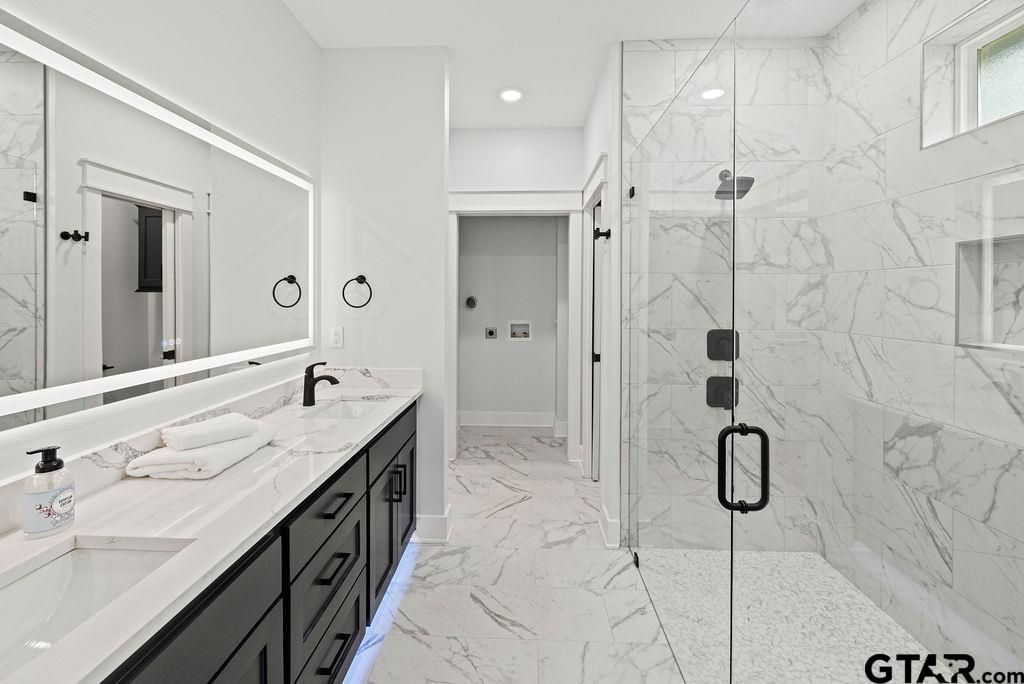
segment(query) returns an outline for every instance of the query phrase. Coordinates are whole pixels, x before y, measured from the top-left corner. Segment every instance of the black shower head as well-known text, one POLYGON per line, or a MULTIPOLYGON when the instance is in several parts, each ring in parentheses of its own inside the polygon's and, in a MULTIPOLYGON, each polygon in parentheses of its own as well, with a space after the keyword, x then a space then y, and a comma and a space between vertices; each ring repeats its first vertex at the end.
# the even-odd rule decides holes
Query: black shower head
POLYGON ((733 199, 734 191, 735 186, 735 199, 739 200, 744 198, 751 188, 755 179, 751 177, 740 176, 735 178, 735 183, 731 172, 727 169, 720 172, 719 177, 721 182, 715 193, 715 198, 721 200, 726 200, 733 199))

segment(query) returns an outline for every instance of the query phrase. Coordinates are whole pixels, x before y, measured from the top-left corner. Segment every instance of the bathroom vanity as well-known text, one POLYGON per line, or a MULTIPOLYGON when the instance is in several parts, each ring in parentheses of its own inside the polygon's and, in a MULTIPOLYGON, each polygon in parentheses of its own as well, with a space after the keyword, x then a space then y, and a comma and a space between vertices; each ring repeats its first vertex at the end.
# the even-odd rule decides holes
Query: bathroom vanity
POLYGON ((51 539, 30 541, 13 534, 0 539, 0 592, 15 593, 15 582, 41 583, 49 587, 45 610, 18 610, 16 622, 0 621, 3 632, 13 635, 0 670, 5 681, 199 682, 333 682, 342 680, 415 528, 416 430, 418 389, 383 390, 386 394, 333 386, 320 390, 317 406, 303 407, 295 388, 277 388, 278 399, 262 397, 249 412, 279 428, 274 442, 209 481, 178 481, 126 478, 81 501, 75 528, 51 539), (123 583, 99 599, 91 595, 115 580, 123 583), (18 654, 18 644, 47 644, 18 654))
POLYGON ((397 561, 414 531, 416 405, 412 405, 287 514, 285 518, 104 681, 112 682, 241 681, 274 682, 287 673, 287 681, 340 682, 390 581, 397 561))

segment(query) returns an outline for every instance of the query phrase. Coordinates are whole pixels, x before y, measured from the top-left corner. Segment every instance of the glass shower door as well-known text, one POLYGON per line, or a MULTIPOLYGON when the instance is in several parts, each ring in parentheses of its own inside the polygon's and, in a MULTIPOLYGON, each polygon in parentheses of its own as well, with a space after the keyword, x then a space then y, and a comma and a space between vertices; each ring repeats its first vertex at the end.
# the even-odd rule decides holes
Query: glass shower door
MULTIPOLYGON (((628 120, 650 130, 626 154, 628 183, 635 193, 624 206, 624 271, 627 290, 628 427, 631 540, 640 553, 640 570, 681 670, 688 682, 729 682, 731 665, 731 514, 719 503, 717 436, 722 429, 733 424, 732 405, 735 397, 734 360, 727 347, 733 330, 734 227, 733 202, 720 196, 735 185, 734 43, 732 27, 718 40, 673 41, 674 52, 670 52, 677 90, 671 103, 655 103, 636 93, 637 106, 626 112, 628 120)), ((665 60, 665 55, 639 55, 638 60, 665 60)))

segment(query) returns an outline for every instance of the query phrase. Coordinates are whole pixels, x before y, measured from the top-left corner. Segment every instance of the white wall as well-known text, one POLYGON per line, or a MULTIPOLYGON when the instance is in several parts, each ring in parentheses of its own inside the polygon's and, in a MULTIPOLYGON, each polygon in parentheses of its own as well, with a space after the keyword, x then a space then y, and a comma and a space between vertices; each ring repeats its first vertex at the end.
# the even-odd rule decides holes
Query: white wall
MULTIPOLYGON (((315 285, 310 277, 308 241, 309 199, 306 191, 230 154, 214 149, 211 153, 211 176, 212 210, 209 221, 209 302, 210 354, 221 354, 308 337, 309 303, 315 285), (273 300, 274 283, 288 275, 295 275, 303 293, 299 303, 290 308, 279 307, 273 300)), ((298 291, 292 284, 281 283, 277 289, 279 298, 286 303, 292 302, 298 291)), ((205 270, 204 264, 195 264, 195 271, 205 270)))
POLYGON ((464 424, 497 421, 502 424, 553 425, 559 391, 565 392, 566 377, 557 373, 560 367, 565 371, 564 350, 560 361, 557 330, 558 307, 559 240, 566 232, 566 217, 464 217, 460 219, 459 402, 464 424), (509 320, 531 320, 532 341, 512 341, 507 333, 509 320), (485 327, 498 327, 498 339, 486 339, 485 327), (475 309, 470 309, 463 303, 472 294, 479 302, 475 309))
POLYGON ((621 44, 615 44, 609 47, 609 52, 594 91, 582 133, 582 173, 587 175, 591 172, 601 155, 609 155, 612 149, 621 146, 615 124, 621 105, 619 95, 621 88, 621 44))
POLYGON ((444 48, 334 49, 325 52, 323 106, 323 324, 325 337, 332 326, 345 325, 345 349, 324 349, 324 357, 333 364, 387 367, 422 367, 424 374, 424 395, 421 400, 418 433, 418 500, 421 536, 448 534, 439 517, 445 514, 443 419, 445 384, 445 266, 448 217, 448 167, 447 56, 444 48), (365 309, 351 309, 342 302, 339 291, 345 280, 364 273, 375 290, 373 300, 365 309))
POLYGON ((583 144, 583 130, 578 128, 549 128, 545 129, 456 129, 451 132, 451 164, 450 187, 452 191, 577 191, 581 187, 583 171, 581 167, 583 144))

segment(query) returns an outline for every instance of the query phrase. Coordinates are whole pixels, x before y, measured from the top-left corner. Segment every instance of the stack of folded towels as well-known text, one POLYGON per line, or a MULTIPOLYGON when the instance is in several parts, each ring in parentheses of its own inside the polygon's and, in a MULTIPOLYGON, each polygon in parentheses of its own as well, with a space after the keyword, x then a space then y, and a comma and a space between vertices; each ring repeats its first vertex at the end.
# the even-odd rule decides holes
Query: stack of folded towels
POLYGON ((161 436, 164 446, 133 459, 127 466, 127 475, 137 477, 149 477, 169 479, 206 479, 214 476, 268 444, 276 434, 276 427, 267 423, 249 418, 237 413, 229 413, 203 422, 161 429, 161 436))

